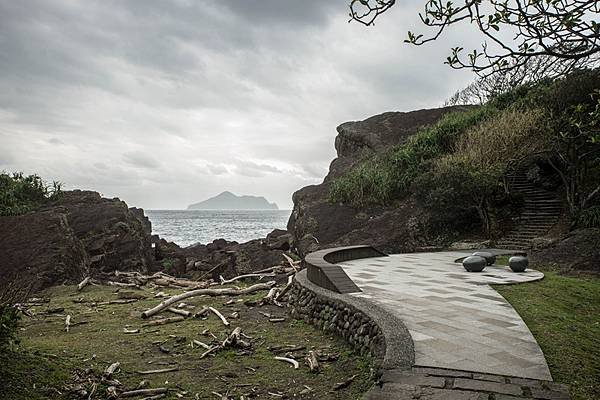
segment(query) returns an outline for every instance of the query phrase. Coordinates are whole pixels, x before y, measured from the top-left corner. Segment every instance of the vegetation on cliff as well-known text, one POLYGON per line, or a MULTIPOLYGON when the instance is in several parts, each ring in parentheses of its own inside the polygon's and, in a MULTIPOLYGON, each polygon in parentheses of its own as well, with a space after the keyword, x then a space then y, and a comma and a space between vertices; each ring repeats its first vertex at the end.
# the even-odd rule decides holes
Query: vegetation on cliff
POLYGON ((61 191, 61 184, 56 181, 49 184, 36 174, 26 176, 21 172, 16 172, 12 174, 0 173, 0 216, 20 215, 30 211, 40 206, 46 202, 60 195, 61 191))
POLYGON ((375 206, 391 206, 411 195, 415 195, 438 223, 452 224, 461 219, 479 221, 488 234, 493 227, 491 211, 510 205, 513 201, 503 178, 527 160, 537 159, 546 164, 558 176, 572 220, 584 226, 597 226, 600 193, 600 70, 588 70, 571 74, 563 79, 549 80, 533 85, 523 85, 501 95, 474 109, 448 115, 432 126, 424 128, 404 142, 381 153, 368 155, 331 184, 330 197, 331 202, 348 204, 359 208, 375 206))

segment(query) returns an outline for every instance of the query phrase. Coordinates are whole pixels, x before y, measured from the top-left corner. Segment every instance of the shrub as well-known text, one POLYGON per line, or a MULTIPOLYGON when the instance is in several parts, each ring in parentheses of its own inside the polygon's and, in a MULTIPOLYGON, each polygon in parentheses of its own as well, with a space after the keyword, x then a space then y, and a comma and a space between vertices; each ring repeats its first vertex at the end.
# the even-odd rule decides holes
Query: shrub
POLYGON ((510 108, 470 129, 458 138, 454 147, 454 152, 433 160, 429 171, 422 174, 416 181, 415 188, 417 197, 433 215, 437 215, 440 223, 453 223, 476 210, 486 232, 491 232, 490 204, 503 194, 501 178, 511 166, 532 153, 543 151, 547 148, 546 131, 544 124, 544 113, 540 110, 531 110, 523 111, 510 108))
POLYGON ((394 147, 385 152, 368 157, 357 164, 343 176, 333 181, 330 191, 330 201, 344 203, 359 207, 378 205, 387 205, 407 193, 413 181, 425 168, 427 161, 444 154, 450 152, 455 142, 462 132, 494 114, 494 109, 487 107, 479 107, 468 111, 448 114, 432 126, 423 129, 411 137, 404 143, 394 147))
POLYGON ((61 183, 55 182, 48 184, 37 175, 32 175, 26 176, 21 172, 10 175, 6 173, 0 173, 0 216, 20 215, 30 211, 40 206, 49 200, 59 195, 61 191, 61 183))
POLYGON ((19 277, 18 273, 14 273, 9 276, 0 288, 0 349, 3 349, 16 342, 17 323, 19 318, 19 312, 15 305, 25 300, 29 294, 31 289, 31 282, 25 281, 19 277))
POLYGON ((577 225, 583 228, 600 228, 600 206, 592 206, 582 211, 579 215, 577 221, 577 225))

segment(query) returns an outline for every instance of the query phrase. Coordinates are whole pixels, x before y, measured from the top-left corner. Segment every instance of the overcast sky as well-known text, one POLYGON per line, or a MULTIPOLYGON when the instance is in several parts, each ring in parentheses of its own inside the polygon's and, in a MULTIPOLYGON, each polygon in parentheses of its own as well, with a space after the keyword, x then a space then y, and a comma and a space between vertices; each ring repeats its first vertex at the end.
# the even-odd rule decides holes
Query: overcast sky
POLYGON ((425 0, 402 0, 371 29, 348 21, 347 0, 135 0, 0 0, 0 170, 38 173, 46 179, 62 181, 66 187, 96 190, 108 197, 119 197, 132 206, 159 209, 177 209, 227 190, 240 194, 263 195, 283 208, 292 208, 291 194, 300 187, 321 182, 334 155, 335 127, 346 120, 359 120, 387 111, 403 111, 440 106, 451 94, 473 80, 471 73, 454 71, 442 64, 452 46, 468 44, 469 31, 453 31, 442 40, 423 48, 402 44, 408 30, 419 30, 418 13, 425 0))

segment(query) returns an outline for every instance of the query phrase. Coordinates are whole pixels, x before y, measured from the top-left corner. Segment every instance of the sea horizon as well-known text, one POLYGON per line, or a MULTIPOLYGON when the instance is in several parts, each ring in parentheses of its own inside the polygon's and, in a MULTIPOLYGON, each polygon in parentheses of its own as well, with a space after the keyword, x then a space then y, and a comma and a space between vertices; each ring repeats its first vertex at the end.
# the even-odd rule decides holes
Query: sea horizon
POLYGON ((152 233, 157 234, 164 239, 175 243, 182 247, 186 247, 197 243, 206 244, 218 239, 223 239, 240 243, 264 237, 275 229, 287 229, 287 224, 292 210, 222 210, 154 209, 146 209, 146 214, 152 224, 152 233))

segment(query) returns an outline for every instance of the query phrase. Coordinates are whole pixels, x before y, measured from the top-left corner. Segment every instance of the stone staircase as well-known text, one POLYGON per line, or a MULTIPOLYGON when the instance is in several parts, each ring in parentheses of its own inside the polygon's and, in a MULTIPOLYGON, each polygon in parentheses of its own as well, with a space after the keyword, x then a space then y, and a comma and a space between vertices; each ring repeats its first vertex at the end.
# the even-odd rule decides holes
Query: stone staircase
POLYGON ((513 193, 521 194, 524 198, 524 209, 516 224, 516 228, 506 236, 498 241, 496 245, 496 248, 524 250, 530 248, 531 243, 534 238, 545 235, 550 229, 554 225, 558 222, 562 212, 562 203, 557 193, 548 191, 529 181, 524 171, 519 171, 507 176, 509 188, 513 193))

